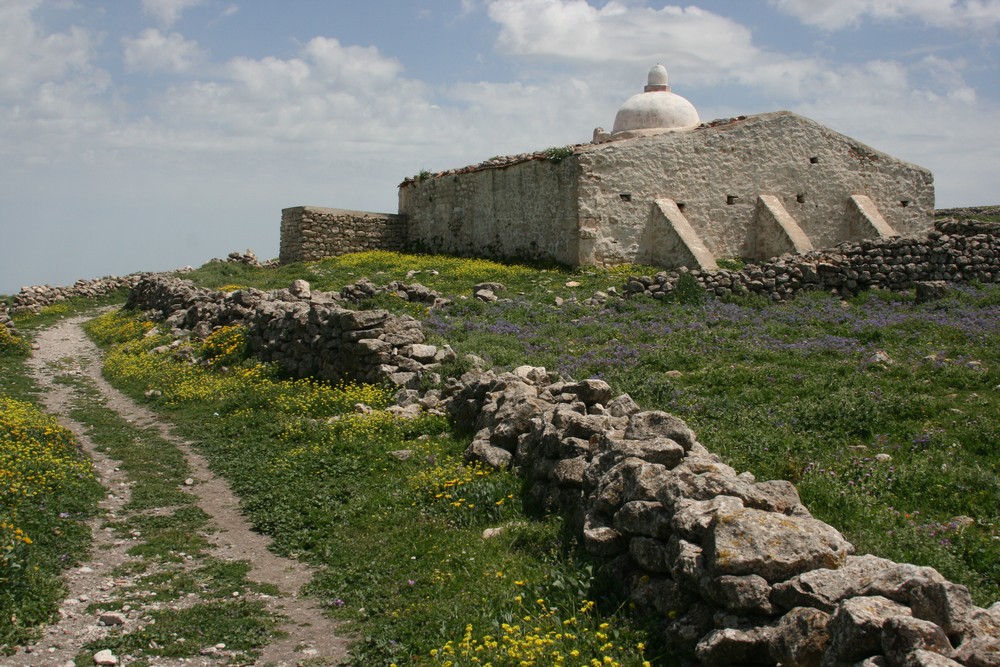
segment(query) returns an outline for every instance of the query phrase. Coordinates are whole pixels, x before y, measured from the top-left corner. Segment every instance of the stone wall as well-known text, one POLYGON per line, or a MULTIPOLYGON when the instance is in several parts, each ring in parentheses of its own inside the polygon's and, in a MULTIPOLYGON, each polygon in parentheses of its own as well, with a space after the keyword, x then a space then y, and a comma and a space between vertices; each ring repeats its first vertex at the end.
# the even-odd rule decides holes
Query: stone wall
POLYGON ((444 172, 420 179, 407 180, 399 187, 399 212, 406 216, 410 245, 429 252, 503 259, 546 259, 573 265, 578 263, 577 187, 579 168, 572 158, 561 159, 542 152, 488 162, 474 168, 444 172))
POLYGON ((706 247, 717 258, 761 258, 754 250, 760 194, 775 197, 816 249, 854 238, 850 229, 851 195, 863 194, 870 198, 895 232, 906 235, 928 230, 935 199, 931 172, 888 155, 790 112, 776 112, 711 123, 693 131, 666 134, 647 139, 613 142, 579 152, 580 176, 581 226, 598 230, 589 248, 581 248, 581 264, 618 264, 635 262, 669 266, 657 250, 662 241, 650 223, 651 203, 666 198, 675 201, 706 247))
POLYGON ((407 229, 404 219, 398 215, 305 206, 284 209, 282 213, 279 258, 279 262, 312 261, 347 253, 371 250, 384 250, 401 251, 407 248, 407 229))
POLYGON ((473 372, 450 382, 442 399, 454 421, 477 429, 465 458, 497 467, 517 465, 531 482, 531 494, 548 509, 568 515, 588 551, 603 563, 598 575, 622 584, 637 608, 656 617, 669 643, 707 666, 735 665, 838 666, 997 665, 1000 654, 1000 602, 987 609, 975 606, 966 588, 949 582, 932 568, 901 564, 869 555, 859 556, 836 529, 811 517, 791 482, 757 480, 748 472, 738 473, 704 448, 684 422, 664 412, 644 411, 626 394, 617 396, 602 380, 568 381, 541 368, 521 367, 511 373, 473 372))
POLYGON ((16 336, 17 332, 15 324, 4 304, 0 304, 0 326, 7 328, 9 332, 16 336))
POLYGON ((776 300, 789 299, 802 290, 833 290, 846 297, 871 288, 898 290, 913 288, 918 283, 943 281, 950 282, 967 282, 975 280, 984 283, 1000 282, 1000 223, 947 219, 935 221, 933 230, 922 238, 898 237, 844 243, 831 249, 796 255, 784 255, 770 262, 748 265, 739 270, 661 272, 651 276, 633 276, 625 285, 625 294, 644 295, 659 299, 667 298, 685 273, 715 295, 722 296, 755 293, 776 300))
MULTIPOLYGON (((296 281, 289 289, 267 292, 245 289, 229 293, 198 288, 188 281, 161 275, 143 277, 130 294, 126 308, 150 311, 153 317, 180 329, 189 329, 205 337, 216 327, 238 324, 248 327, 251 352, 262 360, 275 362, 288 373, 297 377, 314 377, 334 382, 345 378, 374 383, 388 382, 401 386, 416 386, 425 374, 431 382, 437 381, 434 370, 440 362, 454 357, 450 350, 423 344, 424 336, 419 322, 410 316, 396 316, 384 310, 352 310, 342 306, 340 294, 313 292, 305 281, 296 281)), ((424 297, 415 292, 415 300, 424 297)))
POLYGON ((635 262, 670 267, 689 265, 693 256, 707 255, 699 265, 711 267, 718 258, 767 258, 775 247, 810 249, 882 234, 914 235, 930 229, 934 204, 933 176, 926 169, 901 161, 788 111, 710 122, 693 130, 495 159, 477 165, 403 181, 399 191, 399 213, 406 216, 411 246, 465 256, 548 259, 571 265, 617 265, 635 262), (774 225, 775 213, 784 224, 774 225))
POLYGON ((56 304, 70 298, 77 297, 89 298, 101 296, 117 291, 134 287, 145 274, 135 274, 124 277, 110 276, 94 279, 82 279, 69 286, 54 286, 46 285, 22 287, 18 293, 9 297, 9 306, 0 302, 0 311, 7 309, 13 314, 24 313, 37 313, 44 307, 56 304))

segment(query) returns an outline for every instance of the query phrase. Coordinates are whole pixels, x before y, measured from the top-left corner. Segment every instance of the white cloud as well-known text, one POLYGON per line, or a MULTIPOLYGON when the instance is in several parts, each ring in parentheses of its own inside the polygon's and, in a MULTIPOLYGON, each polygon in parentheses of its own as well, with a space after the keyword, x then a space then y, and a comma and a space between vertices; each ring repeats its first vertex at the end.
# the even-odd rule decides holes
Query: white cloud
POLYGON ((855 25, 866 19, 888 21, 914 19, 932 27, 950 29, 987 30, 994 29, 1000 24, 1000 0, 838 0, 834 3, 827 0, 770 0, 770 4, 795 17, 803 23, 827 30, 836 30, 855 25))
POLYGON ((180 18, 183 12, 188 8, 202 4, 205 0, 142 0, 143 8, 146 13, 151 15, 164 27, 170 27, 176 23, 180 18))
POLYGON ((612 1, 599 8, 592 6, 583 0, 495 0, 489 7, 489 16, 501 26, 497 44, 504 52, 515 55, 553 57, 591 63, 625 62, 654 64, 662 59, 670 67, 680 67, 700 77, 717 81, 731 69, 759 56, 759 49, 753 45, 750 31, 739 23, 693 6, 686 7, 666 6, 658 10, 643 6, 635 7, 612 1))
POLYGON ((36 0, 15 0, 0 5, 0 99, 17 99, 32 95, 39 84, 46 81, 57 80, 73 75, 78 77, 89 78, 99 75, 92 64, 99 36, 75 26, 62 33, 41 34, 34 21, 32 14, 40 3, 36 0))
POLYGON ((125 65, 129 70, 147 71, 151 72, 162 71, 177 73, 188 71, 206 59, 206 54, 195 41, 187 40, 178 33, 163 34, 155 28, 148 28, 136 37, 123 37, 124 57, 125 65))
POLYGON ((313 62, 316 77, 328 85, 338 85, 365 88, 378 88, 391 82, 402 73, 403 68, 397 59, 383 57, 376 47, 343 46, 337 39, 318 37, 309 41, 303 50, 303 55, 313 62))

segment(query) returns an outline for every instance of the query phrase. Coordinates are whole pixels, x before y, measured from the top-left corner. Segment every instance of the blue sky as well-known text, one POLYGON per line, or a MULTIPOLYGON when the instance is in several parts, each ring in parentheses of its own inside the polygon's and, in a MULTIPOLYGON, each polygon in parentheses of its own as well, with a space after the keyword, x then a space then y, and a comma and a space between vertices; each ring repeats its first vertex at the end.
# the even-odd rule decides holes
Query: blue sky
POLYGON ((611 127, 618 105, 643 87, 648 69, 659 61, 669 69, 672 88, 695 104, 703 120, 788 109, 934 172, 938 207, 1000 203, 1000 0, 704 0, 681 5, 652 1, 548 0, 0 0, 0 293, 15 293, 20 286, 193 265, 251 247, 263 258, 277 256, 280 209, 298 204, 395 212, 397 184, 408 175, 469 164, 500 155, 588 141, 596 126, 611 127))

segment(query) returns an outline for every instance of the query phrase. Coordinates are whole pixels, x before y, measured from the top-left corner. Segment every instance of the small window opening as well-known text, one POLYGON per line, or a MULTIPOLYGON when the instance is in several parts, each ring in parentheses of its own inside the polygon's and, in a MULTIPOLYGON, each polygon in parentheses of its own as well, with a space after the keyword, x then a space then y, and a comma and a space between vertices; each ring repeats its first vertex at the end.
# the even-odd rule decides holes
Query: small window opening
POLYGON ((739 197, 735 195, 728 195, 727 198, 727 205, 732 205, 736 204, 739 199, 739 197))
POLYGON ((632 194, 630 193, 624 192, 626 193, 620 193, 619 196, 622 201, 629 202, 632 200, 632 194))
POLYGON ((904 200, 906 199, 900 201, 901 208, 902 207, 908 207, 910 204, 910 200, 904 200))
POLYGON ((805 195, 800 193, 796 195, 796 199, 797 203, 804 203, 805 201, 805 195))
POLYGON ((820 160, 818 156, 813 156, 809 158, 810 163, 812 164, 816 164, 820 162, 820 160))

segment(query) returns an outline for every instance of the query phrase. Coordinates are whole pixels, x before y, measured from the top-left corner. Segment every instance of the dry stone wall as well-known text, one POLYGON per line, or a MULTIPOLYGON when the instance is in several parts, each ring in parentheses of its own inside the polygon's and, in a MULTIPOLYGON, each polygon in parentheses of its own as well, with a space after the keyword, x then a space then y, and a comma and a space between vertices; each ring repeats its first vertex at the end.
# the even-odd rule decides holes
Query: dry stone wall
POLYGON ((352 310, 340 305, 341 295, 312 291, 305 281, 295 281, 289 289, 266 292, 249 288, 229 293, 197 288, 189 281, 162 275, 152 275, 142 279, 131 292, 126 307, 146 311, 174 327, 191 330, 204 337, 217 327, 239 324, 248 327, 251 352, 262 359, 275 362, 287 372, 298 377, 315 377, 326 380, 354 379, 372 383, 387 382, 402 386, 416 386, 426 374, 429 381, 437 381, 434 371, 440 362, 454 357, 452 351, 425 344, 420 322, 411 317, 394 315, 384 310, 352 310))
POLYGON ((531 494, 547 508, 569 515, 587 550, 604 563, 599 575, 621 582, 638 608, 660 619, 662 631, 671 643, 705 666, 740 665, 835 666, 1000 665, 1000 602, 987 609, 975 607, 966 588, 949 582, 934 570, 866 555, 860 556, 836 529, 810 516, 791 482, 757 481, 751 473, 738 473, 704 448, 686 424, 666 412, 644 411, 627 395, 617 395, 603 380, 568 381, 540 368, 522 367, 510 373, 474 372, 449 382, 443 401, 455 421, 478 429, 465 457, 497 467, 517 465, 532 482, 531 494))
POLYGON ((282 212, 279 258, 279 262, 312 261, 348 253, 375 250, 401 251, 407 247, 407 228, 404 217, 397 215, 305 206, 286 208, 282 212))
POLYGON ((6 308, 3 304, 0 304, 0 326, 7 328, 12 334, 17 335, 16 326, 6 308))
POLYGON ((44 307, 56 304, 70 298, 77 297, 91 298, 105 295, 119 290, 132 288, 139 282, 144 274, 135 274, 124 277, 111 276, 88 280, 82 279, 69 286, 54 286, 46 285, 22 287, 19 292, 11 297, 9 309, 12 314, 25 313, 37 313, 44 307))
POLYGON ((788 300, 801 290, 835 291, 846 297, 871 288, 898 290, 911 289, 919 283, 1000 282, 1000 223, 947 219, 938 221, 925 238, 895 237, 844 243, 830 249, 798 255, 787 254, 765 263, 747 265, 738 271, 722 269, 716 272, 679 270, 629 278, 625 286, 625 293, 663 299, 675 290, 681 278, 686 273, 707 290, 719 296, 757 294, 776 300, 788 300))

